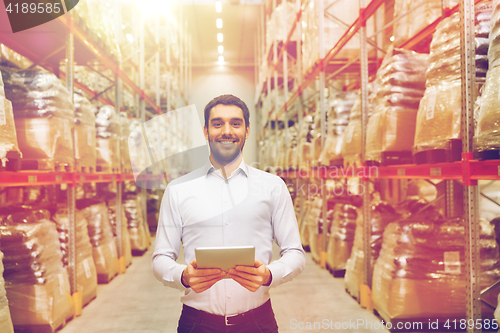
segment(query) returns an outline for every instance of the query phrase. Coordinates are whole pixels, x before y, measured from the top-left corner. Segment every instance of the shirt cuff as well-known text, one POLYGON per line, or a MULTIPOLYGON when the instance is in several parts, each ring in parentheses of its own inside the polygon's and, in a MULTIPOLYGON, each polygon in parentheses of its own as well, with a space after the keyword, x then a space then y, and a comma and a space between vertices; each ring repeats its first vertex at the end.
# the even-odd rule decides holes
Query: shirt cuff
POLYGON ((182 274, 187 265, 183 265, 179 264, 174 269, 173 275, 174 279, 174 283, 176 288, 182 291, 186 290, 187 288, 183 285, 182 280, 182 274))

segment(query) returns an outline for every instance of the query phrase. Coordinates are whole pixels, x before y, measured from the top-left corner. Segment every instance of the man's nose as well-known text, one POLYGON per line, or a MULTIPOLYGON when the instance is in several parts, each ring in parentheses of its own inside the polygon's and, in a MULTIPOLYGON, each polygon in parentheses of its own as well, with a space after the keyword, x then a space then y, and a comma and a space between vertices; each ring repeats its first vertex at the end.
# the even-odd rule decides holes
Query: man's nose
POLYGON ((222 128, 222 133, 225 134, 232 134, 232 129, 229 123, 225 123, 223 127, 222 128))

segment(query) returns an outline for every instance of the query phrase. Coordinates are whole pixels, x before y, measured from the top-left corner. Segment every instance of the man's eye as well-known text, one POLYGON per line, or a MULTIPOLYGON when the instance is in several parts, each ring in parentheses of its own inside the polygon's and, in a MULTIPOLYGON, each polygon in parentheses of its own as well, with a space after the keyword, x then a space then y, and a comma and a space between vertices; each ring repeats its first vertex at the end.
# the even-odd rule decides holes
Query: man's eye
POLYGON ((234 125, 232 126, 236 126, 235 127, 242 125, 238 122, 236 122, 232 124, 234 125))

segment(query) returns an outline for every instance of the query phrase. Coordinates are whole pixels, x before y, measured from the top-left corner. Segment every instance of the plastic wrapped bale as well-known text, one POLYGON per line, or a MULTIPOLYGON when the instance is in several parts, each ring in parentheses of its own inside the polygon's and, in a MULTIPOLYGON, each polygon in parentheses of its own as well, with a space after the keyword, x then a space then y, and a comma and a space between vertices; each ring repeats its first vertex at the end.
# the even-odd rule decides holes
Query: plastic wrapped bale
POLYGON ((374 113, 370 117, 367 125, 366 144, 366 160, 386 164, 411 162, 411 152, 414 141, 416 114, 425 89, 425 72, 428 66, 428 56, 411 51, 391 48, 387 53, 377 74, 378 86, 375 97, 374 113), (383 154, 388 154, 387 158, 382 159, 383 154), (407 152, 407 156, 401 155, 407 152))
POLYGON ((127 117, 126 113, 122 112, 120 115, 121 134, 120 143, 120 149, 121 167, 122 172, 128 173, 132 173, 131 161, 128 143, 129 138, 130 134, 130 121, 127 117))
MULTIPOLYGON (((20 152, 18 146, 16 130, 14 120, 12 104, 9 100, 5 98, 2 76, 0 75, 0 168, 6 168, 9 159, 18 158, 20 152)), ((12 168, 16 170, 16 167, 12 168)), ((4 45, 0 45, 0 47, 4 45)))
MULTIPOLYGON (((414 155, 419 152, 440 149, 448 150, 450 142, 455 139, 460 139, 461 127, 461 71, 460 48, 460 31, 456 27, 460 24, 458 12, 443 20, 437 27, 431 45, 429 61, 430 65, 426 75, 426 90, 419 106, 413 151, 414 155)), ((476 5, 476 77, 483 77, 486 73, 488 64, 486 60, 487 38, 489 34, 487 21, 491 13, 491 3, 481 4, 476 5)))
POLYGON ((75 117, 75 126, 74 137, 75 147, 76 169, 81 172, 94 172, 96 169, 96 140, 95 117, 94 107, 83 94, 80 90, 74 93, 75 117))
POLYGON ((73 141, 71 137, 74 126, 74 108, 69 93, 56 76, 43 70, 18 70, 2 66, 1 70, 5 86, 5 96, 12 102, 18 145, 23 157, 23 168, 45 170, 51 170, 68 171, 72 170, 74 162, 73 155, 73 141))
MULTIPOLYGON (((434 0, 422 2, 407 0, 396 0, 394 4, 394 19, 408 12, 409 13, 394 23, 394 41, 396 45, 400 45, 416 35, 416 34, 442 16, 442 0, 434 0)), ((450 8, 458 4, 458 1, 455 0, 447 2, 449 8, 450 8)))
POLYGON ((4 256, 2 252, 0 252, 0 331, 6 333, 14 333, 14 330, 12 322, 7 298, 6 296, 5 281, 3 277, 4 268, 2 260, 4 256))
POLYGON ((98 283, 107 283, 111 280, 118 274, 119 268, 118 257, 115 243, 108 215, 108 210, 106 204, 102 203, 98 203, 92 200, 83 199, 76 202, 77 206, 81 211, 87 221, 88 233, 92 247, 92 252, 97 272, 98 283))
POLYGON ((128 222, 128 229, 130 237, 131 246, 132 254, 136 255, 137 254, 142 255, 147 249, 149 245, 146 233, 146 230, 143 215, 143 210, 139 199, 139 195, 133 194, 125 194, 123 204, 125 211, 126 219, 128 222))
POLYGON ((131 167, 134 175, 138 175, 148 167, 147 161, 150 159, 146 156, 148 149, 142 135, 141 124, 140 119, 130 119, 129 127, 130 135, 128 138, 128 147, 130 162, 131 167))
POLYGON ((297 151, 298 129, 298 124, 296 123, 290 127, 289 128, 289 139, 290 141, 287 153, 286 159, 286 163, 285 167, 289 169, 296 169, 297 167, 297 151))
POLYGON ((310 167, 314 158, 313 153, 313 147, 312 143, 314 138, 312 133, 314 121, 314 117, 311 115, 309 115, 305 117, 304 116, 302 124, 299 130, 298 139, 298 164, 299 168, 305 168, 310 167))
POLYGON ((46 329, 53 331, 62 325, 73 316, 73 305, 70 291, 68 275, 61 262, 62 255, 55 224, 51 221, 43 220, 38 221, 32 216, 28 219, 24 214, 22 220, 18 220, 15 213, 2 221, 4 225, 0 226, 0 239, 1 249, 4 254, 4 274, 7 295, 12 321, 16 330, 22 331, 26 330, 39 331, 46 329))
POLYGON ((304 202, 304 205, 300 212, 300 216, 298 219, 298 225, 300 233, 301 241, 302 246, 307 250, 311 251, 310 250, 310 246, 309 229, 307 221, 312 205, 314 199, 306 197, 303 202, 304 202))
POLYGON ((327 251, 327 264, 330 269, 335 272, 345 270, 347 261, 350 257, 353 244, 356 225, 357 213, 356 207, 351 205, 335 204, 333 211, 333 222, 330 228, 330 234, 327 251))
MULTIPOLYGON (((121 221, 121 229, 122 243, 121 247, 122 251, 120 260, 124 261, 123 266, 128 267, 132 262, 131 244, 130 237, 128 230, 128 224, 124 206, 122 204, 121 221)), ((116 246, 118 250, 120 244, 117 235, 117 220, 116 203, 116 199, 112 199, 107 202, 109 218, 112 228, 116 246)))
POLYGON ((328 225, 331 221, 333 217, 333 211, 327 209, 327 215, 326 222, 323 217, 322 208, 323 202, 323 198, 318 196, 313 199, 310 208, 305 220, 305 224, 307 225, 309 238, 309 244, 312 257, 315 262, 320 263, 321 259, 321 253, 324 252, 325 245, 324 238, 322 231, 324 222, 328 225))
POLYGON ((115 111, 115 108, 107 105, 100 107, 96 114, 96 119, 95 123, 96 127, 96 147, 97 151, 96 158, 96 167, 97 171, 108 172, 114 172, 120 170, 120 164, 119 155, 121 130, 120 129, 119 118, 115 111))
POLYGON ((343 136, 349 121, 350 112, 357 98, 357 92, 344 92, 336 95, 331 102, 331 107, 327 119, 327 136, 324 147, 319 158, 319 163, 322 165, 329 166, 334 161, 339 161, 342 157, 342 148, 343 136))
MULTIPOLYGON (((374 268, 373 281, 373 304, 375 308, 385 321, 404 320, 415 318, 464 318, 466 311, 464 301, 466 285, 464 252, 465 244, 463 219, 430 220, 426 219, 412 219, 389 224, 384 231, 382 249, 374 268)), ((480 242, 481 268, 481 284, 483 288, 493 280, 498 281, 498 252, 492 231, 485 230, 482 225, 480 242)))
POLYGON ((357 212, 356 225, 353 244, 350 256, 346 263, 346 269, 344 278, 344 282, 346 290, 351 296, 359 301, 360 299, 359 286, 364 280, 364 266, 363 262, 364 258, 363 243, 363 221, 362 212, 358 209, 356 209, 357 212))
POLYGON ((500 86, 499 80, 500 70, 500 2, 494 1, 494 13, 491 18, 491 31, 489 48, 488 53, 489 68, 486 78, 480 111, 475 115, 477 122, 475 129, 474 145, 475 157, 481 159, 499 158, 500 144, 500 86))
MULTIPOLYGON (((94 263, 92 247, 88 233, 88 225, 87 221, 81 212, 77 210, 75 215, 76 227, 76 279, 77 289, 82 292, 82 304, 85 305, 95 298, 97 293, 97 271, 94 263)), ((66 230, 69 230, 69 226, 68 211, 66 207, 60 207, 56 212, 53 217, 57 224, 66 230)))

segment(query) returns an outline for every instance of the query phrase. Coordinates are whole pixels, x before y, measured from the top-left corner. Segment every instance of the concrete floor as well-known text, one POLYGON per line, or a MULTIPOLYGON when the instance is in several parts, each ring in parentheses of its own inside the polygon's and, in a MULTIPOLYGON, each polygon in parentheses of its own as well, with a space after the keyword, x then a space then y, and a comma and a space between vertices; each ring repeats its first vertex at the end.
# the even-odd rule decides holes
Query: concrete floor
MULTIPOLYGON (((150 263, 152 248, 143 256, 134 258, 132 264, 124 275, 119 275, 107 285, 98 285, 98 297, 84 308, 82 316, 72 320, 59 333, 79 333, 83 332, 98 333, 102 332, 167 333, 176 332, 177 323, 181 311, 180 292, 164 286, 153 277, 150 263)), ((385 329, 375 329, 380 320, 369 311, 363 309, 345 292, 343 279, 332 277, 327 271, 322 269, 312 261, 311 257, 308 253, 306 266, 303 272, 291 282, 271 290, 271 299, 281 333, 338 331, 347 332, 389 332, 385 329), (326 327, 313 329, 306 329, 309 322, 312 326, 315 322, 328 323, 332 329, 326 327), (365 324, 356 329, 346 328, 349 322, 356 322, 362 319, 365 324), (366 322, 372 322, 374 329, 366 329, 366 322), (339 327, 344 323, 344 329, 339 327), (337 322, 337 329, 333 328, 337 322)))

